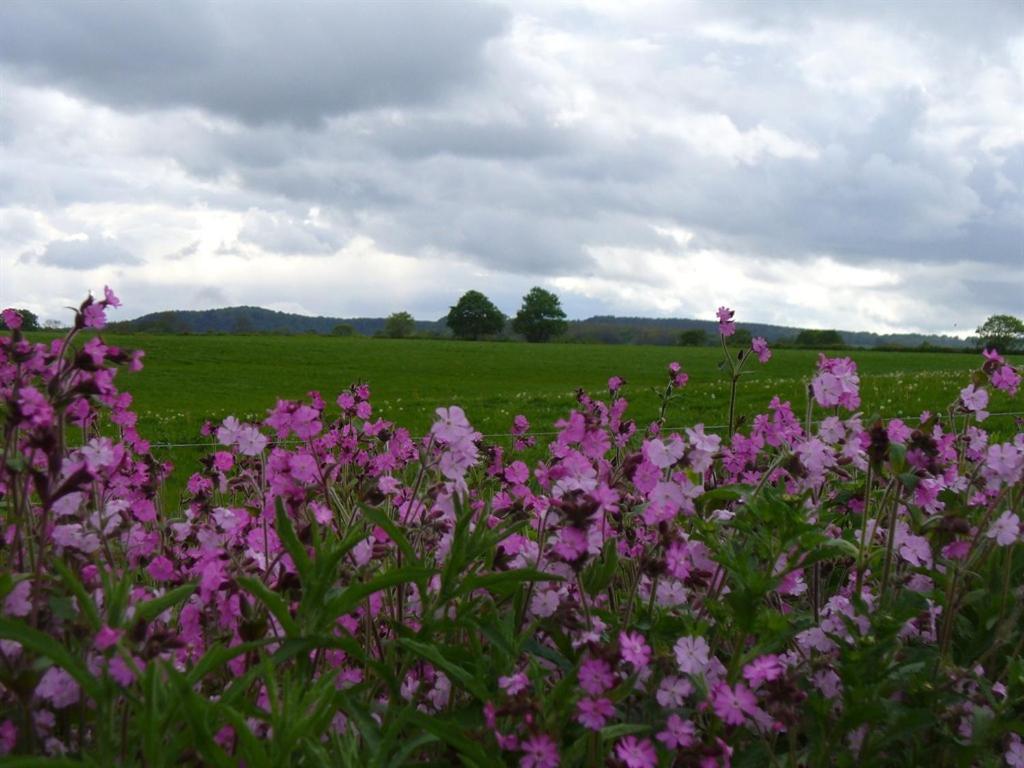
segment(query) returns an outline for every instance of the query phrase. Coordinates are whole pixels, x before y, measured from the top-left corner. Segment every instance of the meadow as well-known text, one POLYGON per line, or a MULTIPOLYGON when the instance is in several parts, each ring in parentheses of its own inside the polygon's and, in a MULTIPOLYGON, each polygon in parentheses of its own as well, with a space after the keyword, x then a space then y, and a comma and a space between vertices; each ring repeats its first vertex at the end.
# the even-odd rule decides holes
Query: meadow
MULTIPOLYGON (((834 354, 767 350, 758 339, 737 400, 729 387, 745 368, 719 350, 280 337, 87 337, 118 299, 108 290, 102 300, 86 299, 65 345, 27 344, 10 309, 0 339, 0 380, 5 448, 0 477, 0 765, 515 766, 522 768, 814 765, 1021 765, 1024 760, 1024 530, 1024 433, 1005 413, 1019 407, 1020 374, 998 355, 834 354), (506 441, 503 454, 480 441, 481 432, 506 441), (732 437, 720 427, 733 413, 744 422, 732 437), (145 370, 124 348, 146 349, 145 370), (377 416, 394 420, 410 432, 384 429, 377 416), (915 419, 926 407, 951 419, 915 419), (168 480, 163 458, 179 465, 168 480)), ((719 309, 722 341, 734 334, 730 310, 719 309)))
MULTIPOLYGON (((508 433, 514 415, 525 414, 536 431, 546 431, 573 406, 577 387, 599 396, 612 375, 624 377, 632 418, 642 425, 656 418, 666 364, 678 360, 690 378, 685 391, 669 412, 669 425, 701 423, 719 430, 726 417, 729 383, 719 368, 721 348, 671 348, 651 346, 541 344, 283 336, 102 335, 107 343, 146 351, 144 372, 122 374, 118 384, 134 396, 141 434, 157 444, 195 443, 204 420, 217 422, 232 414, 240 418, 261 419, 278 397, 293 399, 317 389, 329 400, 352 383, 369 383, 378 415, 422 434, 431 426, 436 408, 458 402, 480 432, 499 437, 508 433)), ((864 414, 908 419, 954 401, 967 372, 977 367, 977 356, 953 353, 905 353, 852 350, 847 353, 858 365, 864 414)), ((806 384, 815 370, 817 351, 778 349, 766 365, 748 366, 738 392, 738 416, 762 412, 774 394, 791 401, 798 415, 804 410, 806 384)), ((994 413, 1018 410, 1003 393, 995 392, 989 409, 994 413)))

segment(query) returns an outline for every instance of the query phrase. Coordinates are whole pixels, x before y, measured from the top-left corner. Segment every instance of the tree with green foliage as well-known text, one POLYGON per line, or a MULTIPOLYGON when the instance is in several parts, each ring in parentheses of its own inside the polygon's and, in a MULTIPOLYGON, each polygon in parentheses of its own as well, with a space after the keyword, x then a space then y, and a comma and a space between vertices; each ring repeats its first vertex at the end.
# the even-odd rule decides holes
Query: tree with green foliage
POLYGON ((1001 353, 1007 353, 1024 349, 1024 321, 1012 315, 1002 314, 990 316, 976 331, 981 345, 986 348, 994 349, 1001 353))
POLYGON ((332 336, 347 337, 351 337, 355 335, 355 329, 351 324, 345 323, 341 323, 334 326, 331 332, 332 336))
POLYGON ((566 314, 561 308, 559 296, 540 287, 534 287, 524 296, 522 305, 512 322, 512 330, 526 338, 528 342, 545 342, 564 333, 567 329, 566 314))
POLYGON ((845 342, 842 336, 838 331, 834 330, 804 329, 799 332, 794 342, 795 346, 815 348, 838 347, 844 346, 845 342))
POLYGON ((680 333, 678 341, 680 346, 691 347, 697 347, 706 346, 708 342, 708 335, 706 330, 698 328, 686 330, 680 333))
POLYGON ((415 334, 415 321, 412 315, 406 311, 401 311, 389 315, 385 324, 383 335, 388 338, 406 338, 415 334))
POLYGON ((450 310, 445 321, 455 336, 460 339, 476 340, 482 337, 498 334, 503 330, 506 318, 502 312, 483 294, 478 291, 471 290, 466 292, 450 310))
POLYGON ((752 342, 752 334, 748 329, 742 328, 737 328, 733 335, 727 339, 728 345, 735 348, 745 348, 750 346, 752 342))

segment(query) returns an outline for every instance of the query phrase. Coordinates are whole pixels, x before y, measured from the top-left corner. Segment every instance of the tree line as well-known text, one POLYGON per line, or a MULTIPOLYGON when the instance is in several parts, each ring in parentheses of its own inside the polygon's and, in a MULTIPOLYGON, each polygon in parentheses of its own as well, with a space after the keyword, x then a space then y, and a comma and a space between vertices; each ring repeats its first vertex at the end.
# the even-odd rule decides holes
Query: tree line
MULTIPOLYGON (((507 326, 515 333, 532 343, 546 342, 564 334, 568 326, 566 315, 556 294, 539 287, 533 287, 523 298, 522 304, 516 315, 510 319, 484 294, 475 290, 470 290, 463 294, 455 305, 451 306, 444 321, 456 339, 479 340, 494 337, 505 332, 507 326)), ((415 320, 409 312, 395 312, 388 317, 382 335, 391 338, 402 338, 412 336, 415 330, 415 320)))

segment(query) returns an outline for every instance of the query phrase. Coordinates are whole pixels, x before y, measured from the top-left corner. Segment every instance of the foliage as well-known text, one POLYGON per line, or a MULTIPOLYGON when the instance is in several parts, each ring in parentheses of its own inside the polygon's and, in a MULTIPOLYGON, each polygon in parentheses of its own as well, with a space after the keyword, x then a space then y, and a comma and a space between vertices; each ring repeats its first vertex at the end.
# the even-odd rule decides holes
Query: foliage
POLYGON ((679 334, 679 345, 687 347, 699 347, 706 346, 709 342, 709 336, 707 330, 699 329, 688 329, 679 334))
POLYGON ((415 321, 412 315, 406 311, 399 311, 388 316, 383 332, 384 336, 390 338, 405 338, 411 336, 415 333, 415 321))
MULTIPOLYGON (((510 421, 506 446, 485 441, 458 406, 439 408, 429 434, 420 439, 375 413, 368 385, 352 385, 329 404, 315 391, 302 400, 280 400, 257 422, 227 418, 208 434, 211 455, 190 479, 182 508, 160 509, 157 490, 169 471, 138 432, 131 399, 113 385, 120 367, 141 368, 140 356, 81 333, 102 327, 117 298, 107 290, 103 301, 84 301, 67 338, 33 344, 16 328, 0 339, 0 396, 5 444, 0 503, 5 542, 0 554, 0 751, 99 765, 627 765, 995 765, 1024 757, 1023 542, 1019 511, 1024 500, 1024 432, 999 441, 982 430, 991 392, 1016 395, 1021 377, 999 354, 990 351, 947 407, 911 423, 862 416, 860 370, 851 358, 818 358, 803 421, 780 399, 724 439, 698 424, 678 432, 667 428, 670 413, 689 393, 688 373, 672 362, 661 379, 659 415, 646 429, 631 418, 623 379, 611 377, 605 399, 578 392, 574 409, 543 439, 520 414, 510 421), (523 458, 540 437, 546 448, 532 468, 523 458)), ((722 362, 733 394, 754 359, 766 365, 773 355, 760 337, 734 355, 726 344, 733 314, 722 308, 722 362)))
POLYGON ((525 337, 528 342, 545 342, 564 333, 567 327, 566 317, 557 295, 539 287, 534 287, 524 296, 522 305, 512 322, 513 331, 525 337))
POLYGON ((504 329, 505 317, 497 307, 483 294, 474 290, 466 292, 450 310, 445 322, 457 338, 475 340, 500 333, 504 329))
POLYGON ((794 343, 797 346, 819 349, 842 347, 845 343, 842 335, 836 330, 803 329, 796 336, 794 343))
POLYGON ((1024 321, 1014 316, 1004 314, 991 316, 975 331, 984 347, 991 348, 1001 353, 1007 353, 1017 351, 1024 351, 1024 321))
POLYGON ((351 337, 357 334, 356 333, 355 329, 351 324, 345 323, 342 323, 335 325, 331 332, 332 335, 342 337, 351 337))

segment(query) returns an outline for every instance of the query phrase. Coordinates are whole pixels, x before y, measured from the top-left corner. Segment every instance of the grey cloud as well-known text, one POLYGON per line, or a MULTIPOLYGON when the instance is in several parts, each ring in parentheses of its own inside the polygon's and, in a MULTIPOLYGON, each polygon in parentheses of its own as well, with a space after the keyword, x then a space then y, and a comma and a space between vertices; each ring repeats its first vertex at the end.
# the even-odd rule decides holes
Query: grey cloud
POLYGON ((62 87, 96 101, 122 108, 139 109, 192 106, 252 123, 283 121, 317 125, 324 116, 375 107, 430 103, 456 87, 473 81, 483 69, 481 54, 485 42, 503 30, 507 12, 483 3, 291 3, 185 0, 173 4, 101 2, 66 4, 14 0, 0 4, 0 62, 35 82, 62 87))
POLYGON ((35 259, 40 264, 71 270, 87 270, 110 265, 133 265, 142 264, 141 260, 124 248, 113 238, 52 240, 51 241, 35 259))
POLYGON ((255 245, 270 253, 285 255, 308 254, 329 254, 341 247, 348 238, 333 227, 308 220, 302 220, 281 212, 271 212, 260 210, 252 210, 246 216, 238 237, 240 243, 255 245))

